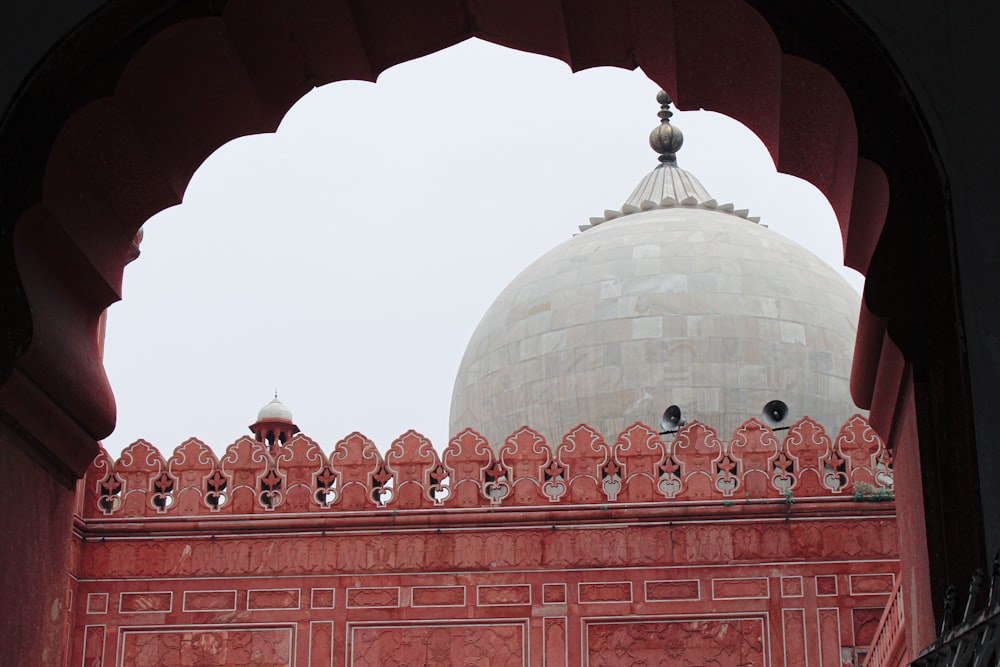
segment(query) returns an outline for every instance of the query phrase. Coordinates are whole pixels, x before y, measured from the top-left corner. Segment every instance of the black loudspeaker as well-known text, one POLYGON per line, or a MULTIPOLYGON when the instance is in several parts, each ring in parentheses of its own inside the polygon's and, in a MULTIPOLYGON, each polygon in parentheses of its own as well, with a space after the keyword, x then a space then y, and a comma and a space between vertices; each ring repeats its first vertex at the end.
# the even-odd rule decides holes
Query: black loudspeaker
POLYGON ((661 428, 666 432, 676 431, 680 427, 686 425, 686 420, 681 418, 681 409, 676 405, 670 405, 664 412, 661 418, 660 423, 661 428))
POLYGON ((789 411, 787 404, 780 400, 772 400, 766 403, 762 411, 762 419, 768 426, 773 427, 777 426, 787 418, 789 411))

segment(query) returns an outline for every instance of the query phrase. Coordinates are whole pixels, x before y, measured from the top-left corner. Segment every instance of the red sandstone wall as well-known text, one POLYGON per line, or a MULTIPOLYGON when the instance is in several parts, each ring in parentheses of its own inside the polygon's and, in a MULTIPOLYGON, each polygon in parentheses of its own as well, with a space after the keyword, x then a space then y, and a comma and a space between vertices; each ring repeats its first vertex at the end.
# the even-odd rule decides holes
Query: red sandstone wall
POLYGON ((58 665, 68 643, 69 598, 65 580, 70 562, 73 492, 56 482, 51 475, 23 452, 4 426, 0 425, 0 447, 5 461, 0 469, 0 588, 7 613, 0 624, 0 655, 5 665, 58 665))
POLYGON ((749 420, 725 443, 704 425, 692 423, 668 443, 640 424, 625 430, 611 446, 587 427, 578 427, 553 450, 531 429, 521 429, 495 450, 471 430, 457 436, 440 456, 419 434, 407 432, 382 456, 365 437, 353 433, 327 454, 303 435, 273 455, 249 437, 238 441, 219 459, 196 439, 182 444, 168 460, 142 440, 129 447, 116 463, 100 455, 83 483, 80 554, 70 665, 222 664, 315 665, 472 664, 550 665, 689 664, 838 666, 854 647, 867 646, 896 580, 898 550, 893 502, 855 501, 855 490, 873 495, 892 472, 883 444, 860 416, 831 438, 810 420, 801 420, 780 440, 757 420, 749 420))

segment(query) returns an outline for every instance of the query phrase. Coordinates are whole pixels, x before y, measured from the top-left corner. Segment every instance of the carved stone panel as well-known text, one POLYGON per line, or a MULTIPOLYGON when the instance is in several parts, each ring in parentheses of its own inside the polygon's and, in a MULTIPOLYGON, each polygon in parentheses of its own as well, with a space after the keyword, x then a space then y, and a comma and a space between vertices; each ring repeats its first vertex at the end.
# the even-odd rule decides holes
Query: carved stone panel
POLYGON ((562 617, 544 618, 543 632, 544 652, 544 667, 565 667, 567 663, 566 624, 566 619, 562 617))
POLYGON ((877 627, 882 614, 882 607, 867 608, 857 607, 852 610, 852 622, 855 646, 867 646, 871 645, 877 627))
POLYGON ((666 458, 666 447, 655 431, 640 423, 635 423, 622 432, 612 448, 612 462, 615 466, 606 466, 603 472, 604 480, 604 487, 610 501, 637 502, 646 502, 663 497, 657 486, 660 480, 658 465, 666 458), (614 485, 617 479, 621 480, 621 489, 614 485))
POLYGON ((331 571, 368 573, 398 571, 419 572, 429 568, 480 569, 502 567, 604 567, 631 564, 703 564, 784 559, 790 554, 813 559, 879 559, 896 557, 896 529, 894 519, 853 520, 850 525, 806 520, 796 523, 647 526, 607 529, 603 528, 517 529, 439 533, 334 535, 294 537, 279 540, 248 538, 203 538, 134 542, 85 542, 80 575, 95 578, 115 576, 165 577, 318 574, 331 571))
POLYGON ((236 607, 237 590, 221 590, 219 591, 188 591, 184 593, 183 611, 234 611, 236 607))
POLYGON ((314 609, 331 609, 335 608, 335 590, 328 588, 314 588, 311 592, 310 606, 314 609))
POLYGON ((586 649, 590 667, 616 667, 622 665, 672 665, 681 666, 720 665, 767 665, 767 653, 764 641, 765 627, 763 619, 757 618, 599 622, 586 624, 586 649))
POLYGON ((841 640, 839 611, 836 607, 817 610, 820 640, 820 651, 821 667, 842 667, 841 656, 841 648, 843 644, 841 640))
POLYGON ((579 583, 578 597, 581 603, 632 602, 632 592, 630 582, 609 582, 607 583, 579 583))
POLYGON ((414 587, 412 590, 412 606, 417 607, 464 606, 466 601, 465 590, 465 586, 433 586, 431 587, 414 587))
POLYGON ((83 664, 87 667, 93 666, 98 667, 104 664, 105 625, 89 625, 85 627, 83 653, 83 664))
POLYGON ((86 614, 104 614, 108 612, 108 607, 109 593, 90 593, 87 597, 87 601, 86 614))
POLYGON ((478 506, 488 499, 482 480, 486 470, 492 467, 493 453, 485 438, 470 429, 465 429, 452 439, 441 456, 442 464, 451 477, 449 504, 453 506, 470 507, 478 506))
POLYGON ((337 488, 335 476, 326 456, 318 444, 306 436, 298 433, 280 450, 275 458, 277 475, 284 480, 284 503, 274 507, 281 507, 287 511, 308 511, 316 507, 328 506, 337 492, 337 488))
POLYGON ((227 448, 225 454, 220 458, 221 472, 232 481, 229 487, 230 499, 221 509, 222 513, 246 514, 271 511, 282 504, 284 499, 284 479, 275 469, 273 458, 265 445, 249 437, 242 437, 227 448))
POLYGON ((270 667, 289 666, 293 664, 293 629, 289 627, 250 627, 218 626, 218 627, 172 628, 165 627, 154 630, 135 630, 125 629, 121 632, 122 658, 121 667, 159 667, 163 665, 194 666, 213 665, 232 667, 250 665, 266 665, 270 667))
POLYGON ((794 577, 781 577, 781 597, 803 597, 803 582, 801 576, 796 576, 794 577))
POLYGON ((499 450, 499 458, 504 468, 510 471, 512 488, 511 498, 507 502, 518 505, 533 505, 548 502, 556 502, 565 492, 565 476, 560 465, 549 466, 552 461, 552 451, 541 434, 527 427, 522 427, 509 436, 499 450), (542 489, 547 486, 548 494, 542 489))
POLYGON ((125 491, 124 481, 114 473, 114 463, 105 450, 101 448, 85 475, 83 483, 83 511, 86 516, 98 517, 113 514, 120 511, 123 505, 123 498, 125 491))
POLYGON ((543 598, 542 602, 547 605, 552 604, 566 604, 566 585, 561 583, 554 583, 552 584, 543 584, 543 598))
POLYGON ((681 580, 679 581, 647 581, 645 586, 646 601, 698 600, 700 596, 700 589, 698 580, 681 580))
POLYGON ((257 589, 259 590, 248 590, 247 608, 253 610, 298 609, 300 606, 300 589, 257 589))
POLYGON ((838 492, 846 485, 846 476, 842 468, 842 460, 834 456, 832 441, 820 424, 805 416, 791 427, 784 441, 782 448, 793 460, 797 460, 796 470, 798 474, 794 489, 795 496, 806 497, 827 495, 829 491, 838 492))
POLYGON ((722 457, 722 444, 714 430, 699 421, 693 421, 678 432, 672 444, 671 454, 682 463, 681 472, 686 498, 693 500, 706 500, 720 495, 715 485, 716 471, 716 461, 722 457))
POLYGON ((382 506, 392 499, 395 476, 387 469, 381 455, 372 441, 361 433, 353 432, 337 443, 329 457, 336 474, 341 475, 341 490, 337 502, 337 507, 347 510, 356 510, 382 506))
POLYGON ((166 472, 166 463, 157 449, 147 442, 141 439, 134 442, 124 449, 114 467, 115 473, 124 484, 121 514, 128 517, 138 517, 162 513, 168 510, 174 503, 177 480, 166 472))
POLYGON ((347 606, 351 608, 374 607, 386 607, 393 608, 399 606, 399 589, 395 587, 371 587, 369 588, 352 588, 347 590, 347 606))
MULTIPOLYGON (((556 458, 564 470, 563 477, 568 480, 569 492, 568 501, 576 503, 596 503, 606 501, 607 495, 603 489, 603 478, 602 467, 610 461, 611 448, 596 431, 584 425, 575 428, 566 435, 556 450, 556 458)), ((547 492, 550 497, 555 494, 547 492)))
POLYGON ((508 586, 488 585, 477 587, 477 604, 484 606, 499 605, 503 606, 514 605, 526 605, 531 604, 531 588, 527 585, 512 585, 508 586))
POLYGON ((167 612, 171 611, 172 603, 172 593, 168 592, 122 592, 120 599, 120 613, 137 613, 160 612, 167 612))
MULTIPOLYGON (((763 498, 776 495, 771 483, 773 463, 778 453, 779 444, 772 431, 760 421, 754 418, 746 421, 737 428, 728 449, 743 481, 741 491, 745 496, 752 498, 763 498)), ((720 489, 727 488, 720 485, 720 489)))
POLYGON ((893 574, 867 574, 851 575, 849 579, 850 591, 851 595, 864 595, 887 594, 891 593, 895 584, 893 574))
POLYGON ((356 667, 380 667, 387 665, 485 665, 491 667, 511 667, 527 665, 526 629, 522 623, 484 623, 454 623, 427 625, 407 624, 354 626, 350 630, 349 662, 356 667))
POLYGON ((854 415, 842 428, 836 439, 836 447, 848 462, 847 469, 850 480, 855 484, 863 483, 870 484, 876 483, 875 474, 875 466, 879 453, 886 447, 883 442, 867 421, 859 415, 854 415))
POLYGON ((174 493, 176 502, 169 508, 173 514, 189 515, 210 514, 226 504, 228 497, 227 486, 231 481, 221 473, 218 459, 213 451, 206 444, 195 438, 190 438, 176 448, 166 464, 171 477, 177 480, 178 486, 174 493))
POLYGON ((807 661, 806 652, 806 640, 805 613, 803 609, 783 609, 782 614, 785 665, 805 665, 807 661))
POLYGON ((309 640, 310 644, 309 663, 310 667, 332 667, 333 663, 334 637, 334 626, 332 622, 320 621, 311 621, 309 627, 309 640))
POLYGON ((828 596, 837 595, 838 590, 837 577, 833 575, 820 575, 815 578, 816 590, 816 594, 819 596, 828 596))
POLYGON ((769 581, 765 578, 759 577, 757 578, 741 578, 737 579, 721 578, 712 580, 713 598, 720 599, 765 598, 769 597, 769 581))
POLYGON ((385 455, 386 467, 395 478, 396 487, 393 502, 396 507, 407 509, 433 506, 445 500, 451 489, 443 483, 449 476, 448 472, 442 468, 437 454, 430 442, 424 436, 410 429, 394 441, 385 455))

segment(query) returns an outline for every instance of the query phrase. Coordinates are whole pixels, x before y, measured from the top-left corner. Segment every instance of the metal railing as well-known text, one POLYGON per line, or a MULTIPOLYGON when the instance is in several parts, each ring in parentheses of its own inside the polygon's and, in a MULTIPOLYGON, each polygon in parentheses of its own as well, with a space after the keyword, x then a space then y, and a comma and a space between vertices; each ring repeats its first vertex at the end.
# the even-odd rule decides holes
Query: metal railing
POLYGON ((994 558, 985 607, 977 612, 977 606, 983 590, 983 573, 977 570, 973 576, 961 621, 956 625, 954 619, 956 592, 954 585, 950 586, 946 594, 944 614, 940 636, 911 663, 911 667, 1000 667, 1000 549, 994 558))

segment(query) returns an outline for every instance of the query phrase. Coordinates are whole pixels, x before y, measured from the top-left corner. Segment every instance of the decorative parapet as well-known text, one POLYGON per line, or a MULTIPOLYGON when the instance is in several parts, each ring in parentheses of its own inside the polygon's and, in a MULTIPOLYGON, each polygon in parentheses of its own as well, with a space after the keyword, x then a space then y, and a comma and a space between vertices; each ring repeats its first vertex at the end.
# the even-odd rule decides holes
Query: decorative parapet
POLYGON ((805 498, 851 497, 877 500, 891 498, 892 470, 891 454, 863 416, 855 415, 831 438, 817 422, 805 416, 788 429, 783 438, 755 418, 745 421, 726 442, 710 427, 694 420, 667 440, 639 422, 622 431, 611 444, 587 425, 577 426, 552 448, 538 432, 523 426, 495 447, 470 428, 457 434, 440 455, 421 434, 409 430, 392 443, 384 455, 363 435, 355 432, 338 442, 329 456, 310 438, 299 433, 274 453, 249 436, 238 439, 219 459, 205 443, 193 438, 178 446, 168 460, 144 439, 127 446, 116 462, 102 449, 83 478, 82 518, 119 517, 173 517, 315 512, 345 512, 374 509, 488 508, 502 506, 599 505, 634 503, 731 503, 737 501, 775 500, 791 504, 805 498))

